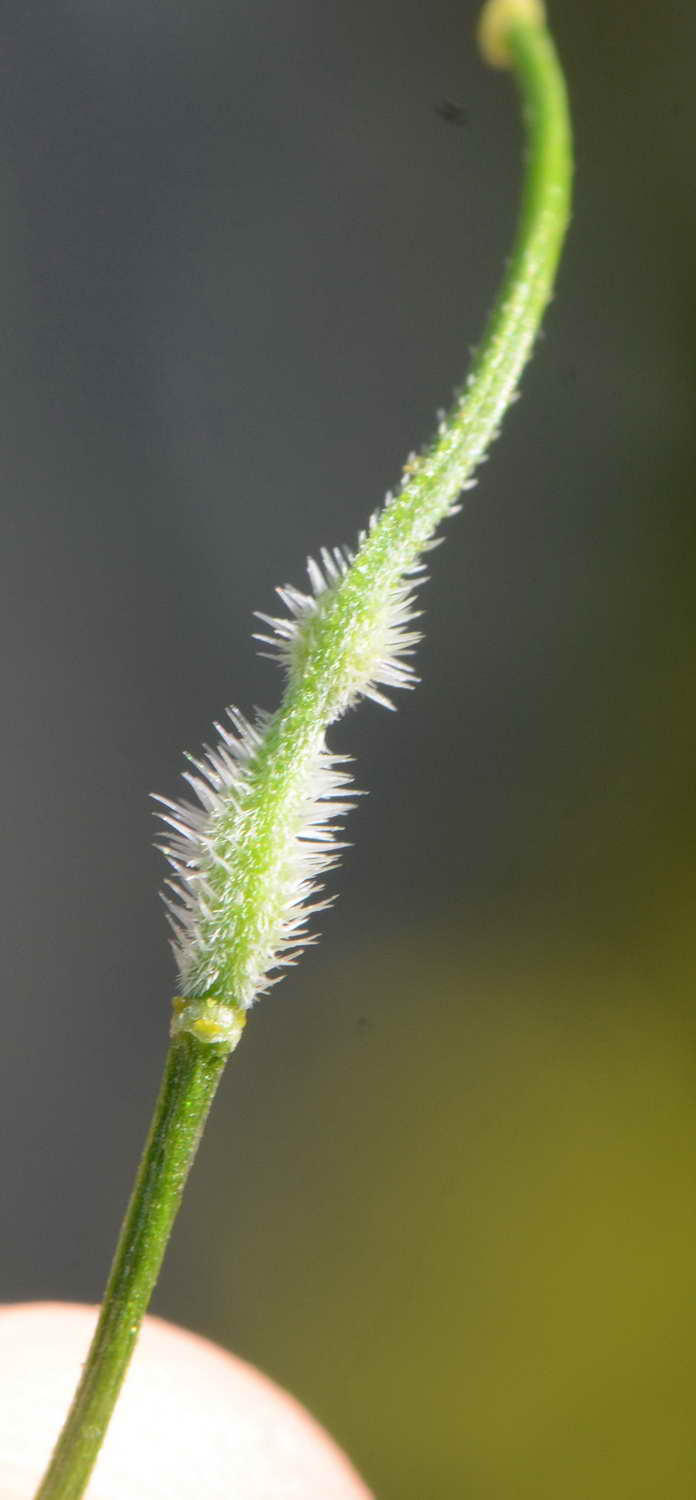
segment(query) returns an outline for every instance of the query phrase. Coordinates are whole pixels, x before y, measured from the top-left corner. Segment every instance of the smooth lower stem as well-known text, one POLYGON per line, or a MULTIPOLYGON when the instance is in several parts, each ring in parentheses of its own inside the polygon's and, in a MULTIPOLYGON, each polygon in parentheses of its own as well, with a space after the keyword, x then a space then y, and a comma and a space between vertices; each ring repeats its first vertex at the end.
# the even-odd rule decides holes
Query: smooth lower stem
POLYGON ((36 1500, 79 1500, 89 1479, 124 1378, 158 1274, 183 1190, 230 1049, 198 1042, 194 1036, 184 1034, 173 1040, 167 1057, 162 1084, 130 1203, 124 1220, 94 1337, 76 1394, 36 1500))

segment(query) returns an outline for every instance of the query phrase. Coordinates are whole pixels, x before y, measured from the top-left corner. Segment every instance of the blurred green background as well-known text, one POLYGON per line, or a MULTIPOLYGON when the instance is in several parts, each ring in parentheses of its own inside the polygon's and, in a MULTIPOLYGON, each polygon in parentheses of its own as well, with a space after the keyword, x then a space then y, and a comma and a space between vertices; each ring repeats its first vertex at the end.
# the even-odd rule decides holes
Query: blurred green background
MULTIPOLYGON (((430 571, 420 687, 392 717, 366 707, 339 726, 333 743, 354 754, 361 801, 321 944, 254 1013, 205 1139, 154 1308, 238 1351, 294 1391, 344 1444, 380 1498, 686 1500, 696 1489, 694 1422, 696 1101, 694 1087, 696 625, 694 469, 694 8, 556 0, 552 15, 570 79, 577 131, 577 207, 558 293, 519 405, 430 571)), ((273 705, 279 682, 250 646, 251 610, 271 608, 275 584, 301 580, 307 551, 352 538, 463 375, 510 240, 519 176, 520 131, 511 83, 481 66, 471 37, 477 6, 449 0, 294 0, 120 0, 8 1, 1 131, 5 195, 3 413, 5 991, 0 1117, 6 1217, 0 1260, 2 1298, 97 1300, 158 1079, 172 982, 147 793, 176 794, 183 746, 196 750, 225 703, 273 705), (443 100, 459 106, 460 125, 442 119, 443 100)))

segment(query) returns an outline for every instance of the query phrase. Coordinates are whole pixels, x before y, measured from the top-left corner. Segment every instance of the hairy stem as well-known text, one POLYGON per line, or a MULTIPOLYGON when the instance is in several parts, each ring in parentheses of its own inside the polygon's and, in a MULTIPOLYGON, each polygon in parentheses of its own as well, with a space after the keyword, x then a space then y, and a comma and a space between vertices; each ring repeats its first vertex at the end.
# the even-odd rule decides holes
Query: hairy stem
MULTIPOLYGON (((385 701, 375 684, 410 685, 408 669, 398 667, 399 631, 390 652, 387 626, 409 591, 408 580, 439 524, 455 509, 457 499, 491 445, 529 357, 551 292, 569 214, 571 170, 570 128, 564 81, 551 39, 542 24, 508 18, 504 34, 521 92, 527 131, 527 163, 519 225, 506 273, 464 390, 441 421, 434 443, 407 463, 401 488, 374 517, 354 554, 339 555, 339 577, 323 577, 315 566, 317 596, 293 624, 293 649, 284 653, 289 674, 281 706, 259 729, 234 796, 229 785, 198 763, 213 789, 215 806, 196 854, 178 839, 172 856, 186 917, 179 949, 182 992, 190 997, 209 997, 219 1004, 247 1008, 268 984, 268 972, 304 941, 302 923, 293 915, 292 860, 298 844, 307 795, 323 753, 325 731, 362 693, 385 701), (196 879, 206 899, 199 902, 196 879), (384 676, 384 656, 392 657, 384 676)), ((530 0, 504 0, 504 9, 511 14, 530 0)), ((196 844, 196 829, 189 827, 186 836, 196 844)), ((405 627, 409 611, 402 608, 401 623, 405 627)))
POLYGON ((527 130, 527 160, 519 228, 506 273, 465 389, 439 427, 434 443, 407 464, 401 489, 372 521, 354 556, 325 561, 332 587, 319 589, 300 628, 281 626, 280 635, 292 639, 286 689, 279 710, 257 730, 246 725, 231 751, 229 734, 194 781, 203 810, 168 804, 178 841, 173 862, 180 873, 185 909, 184 937, 192 944, 160 1095, 105 1294, 101 1315, 80 1384, 36 1500, 80 1500, 106 1430, 160 1266, 180 1199, 226 1058, 240 1036, 245 1012, 278 959, 278 937, 292 930, 283 903, 293 877, 302 903, 308 890, 309 829, 320 847, 328 832, 316 807, 306 814, 308 775, 318 778, 317 800, 333 798, 343 775, 329 771, 323 735, 332 721, 362 693, 378 697, 376 681, 406 685, 409 669, 383 658, 410 646, 401 603, 409 574, 484 455, 515 392, 550 295, 568 217, 571 173, 570 129, 564 83, 539 0, 488 0, 482 16, 481 45, 490 62, 513 68, 520 87, 527 130))

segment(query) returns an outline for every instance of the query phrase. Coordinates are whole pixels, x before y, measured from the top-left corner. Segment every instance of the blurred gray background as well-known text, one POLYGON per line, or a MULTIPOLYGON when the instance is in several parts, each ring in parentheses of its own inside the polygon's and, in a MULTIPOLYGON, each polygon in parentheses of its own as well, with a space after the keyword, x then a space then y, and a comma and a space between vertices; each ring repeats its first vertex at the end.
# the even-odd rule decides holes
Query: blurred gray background
MULTIPOLYGON (((354 754, 361 801, 321 943, 254 1014, 209 1127, 153 1308, 253 1359, 317 1412, 385 1500, 691 1496, 694 1490, 694 969, 695 536, 693 78, 696 21, 687 1, 555 0, 552 17, 569 76, 577 128, 577 206, 558 293, 519 404, 430 570, 420 686, 392 716, 366 706, 338 727, 333 744, 354 754)), ((253 609, 272 609, 275 584, 302 581, 306 553, 353 537, 465 373, 514 228, 521 139, 513 86, 481 64, 471 36, 478 7, 467 0, 294 0, 8 1, 2 59, 3 304, 4 976, 2 1071, 2 1299, 98 1299, 159 1076, 174 978, 158 891, 162 878, 148 793, 178 794, 183 748, 196 751, 225 704, 274 706, 281 683, 250 643, 253 609)))

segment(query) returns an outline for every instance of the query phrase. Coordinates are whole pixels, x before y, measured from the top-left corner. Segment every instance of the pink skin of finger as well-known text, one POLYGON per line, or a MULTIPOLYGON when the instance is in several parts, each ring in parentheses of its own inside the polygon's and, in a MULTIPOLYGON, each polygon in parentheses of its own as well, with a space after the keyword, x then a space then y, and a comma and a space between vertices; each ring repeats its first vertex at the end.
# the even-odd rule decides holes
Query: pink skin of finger
MULTIPOLYGON (((252 1367, 205 1340, 156 1318, 146 1318, 114 1417, 85 1496, 87 1500, 187 1500, 373 1500, 370 1493, 337 1446, 300 1404, 252 1367)), ((0 1497, 4 1500, 31 1500, 66 1412, 95 1323, 98 1309, 64 1304, 24 1304, 0 1308, 0 1497)))

